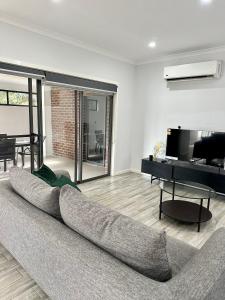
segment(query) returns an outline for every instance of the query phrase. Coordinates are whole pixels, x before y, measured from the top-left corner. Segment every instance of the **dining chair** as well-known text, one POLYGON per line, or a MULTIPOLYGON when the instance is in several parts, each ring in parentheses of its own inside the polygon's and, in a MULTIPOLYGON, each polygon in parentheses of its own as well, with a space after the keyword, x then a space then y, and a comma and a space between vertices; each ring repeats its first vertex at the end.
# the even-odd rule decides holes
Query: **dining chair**
MULTIPOLYGON (((24 167, 25 163, 25 157, 27 156, 31 156, 31 150, 30 146, 26 146, 25 148, 20 151, 16 152, 18 153, 16 154, 21 156, 22 163, 22 167, 24 167)), ((33 145, 34 155, 34 156, 38 156, 39 150, 38 140, 36 140, 33 145)), ((45 141, 46 137, 45 135, 43 138, 43 142, 45 141)), ((35 157, 34 158, 35 163, 37 163, 36 159, 35 158, 35 157)))
POLYGON ((7 170, 7 162, 9 161, 13 161, 13 165, 15 166, 16 164, 15 147, 15 145, 16 139, 10 139, 2 138, 4 139, 0 139, 0 161, 4 162, 4 172, 8 171, 7 170))
POLYGON ((0 134, 0 140, 3 139, 7 138, 7 134, 0 134))
POLYGON ((96 140, 95 152, 98 153, 100 153, 101 154, 103 150, 104 144, 104 134, 102 130, 95 130, 96 140))

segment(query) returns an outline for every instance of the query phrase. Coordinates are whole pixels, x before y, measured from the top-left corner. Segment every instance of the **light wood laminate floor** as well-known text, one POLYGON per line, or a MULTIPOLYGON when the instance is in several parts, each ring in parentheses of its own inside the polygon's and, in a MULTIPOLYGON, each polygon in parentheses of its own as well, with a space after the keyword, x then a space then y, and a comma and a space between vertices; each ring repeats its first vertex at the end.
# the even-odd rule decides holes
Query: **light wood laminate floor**
MULTIPOLYGON (((200 248, 209 237, 216 229, 225 225, 225 198, 219 197, 212 199, 210 208, 212 212, 213 216, 212 220, 207 223, 202 225, 200 233, 197 233, 197 225, 192 225, 180 224, 164 216, 160 222, 158 218, 159 194, 159 186, 155 183, 151 185, 149 176, 133 173, 127 173, 113 177, 108 177, 103 179, 90 182, 80 185, 81 191, 92 198, 92 199, 112 208, 145 224, 154 228, 166 230, 167 234, 175 237, 199 248, 200 248)), ((45 294, 29 276, 4 247, 0 245, 0 299, 35 300, 48 298, 45 294)))

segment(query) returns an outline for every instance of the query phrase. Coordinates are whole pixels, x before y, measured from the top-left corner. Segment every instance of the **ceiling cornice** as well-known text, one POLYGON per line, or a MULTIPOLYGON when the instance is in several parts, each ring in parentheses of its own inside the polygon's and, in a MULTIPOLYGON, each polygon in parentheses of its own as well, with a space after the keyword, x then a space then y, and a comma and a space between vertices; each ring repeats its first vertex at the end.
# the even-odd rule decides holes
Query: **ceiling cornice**
POLYGON ((74 38, 49 30, 30 24, 26 24, 22 21, 17 18, 8 15, 4 13, 0 12, 0 21, 7 24, 15 26, 28 31, 33 32, 46 37, 57 40, 64 43, 72 45, 76 47, 82 48, 89 51, 102 55, 115 60, 135 65, 135 62, 124 57, 115 54, 111 52, 104 49, 103 49, 89 45, 79 40, 74 40, 74 38))
POLYGON ((192 57, 198 56, 206 54, 210 54, 214 53, 221 52, 225 51, 225 45, 220 46, 202 49, 191 51, 184 51, 182 52, 169 55, 159 56, 152 59, 136 62, 135 63, 136 66, 144 65, 159 62, 164 62, 174 60, 181 58, 192 57))

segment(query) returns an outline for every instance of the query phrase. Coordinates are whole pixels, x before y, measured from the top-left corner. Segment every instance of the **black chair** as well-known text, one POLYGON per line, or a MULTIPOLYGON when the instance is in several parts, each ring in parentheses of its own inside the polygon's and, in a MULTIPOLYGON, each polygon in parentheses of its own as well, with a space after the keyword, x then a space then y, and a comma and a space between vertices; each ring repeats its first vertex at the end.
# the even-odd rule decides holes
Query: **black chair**
POLYGON ((0 140, 7 138, 7 134, 0 134, 0 140))
MULTIPOLYGON (((22 164, 22 168, 24 167, 25 163, 25 157, 27 156, 31 156, 31 147, 29 146, 24 147, 26 148, 22 148, 22 150, 17 152, 17 156, 19 155, 21 156, 22 164)), ((37 165, 37 162, 35 158, 35 156, 38 156, 39 152, 39 146, 38 137, 35 137, 34 144, 33 143, 34 159, 34 160, 37 165)), ((44 142, 46 138, 46 135, 45 137, 44 135, 42 143, 43 142, 44 142)))
POLYGON ((7 170, 7 161, 13 161, 13 165, 15 166, 16 164, 15 149, 15 145, 16 139, 10 139, 4 138, 0 140, 0 161, 4 162, 4 172, 8 171, 7 170))
POLYGON ((104 134, 102 130, 95 130, 96 140, 95 152, 98 153, 102 154, 101 153, 103 152, 104 142, 104 134))
MULTIPOLYGON (((27 156, 31 156, 31 150, 30 146, 28 146, 26 147, 20 151, 17 152, 17 156, 19 155, 21 156, 22 164, 22 168, 24 167, 25 163, 25 157, 27 156)), ((34 157, 35 156, 37 156, 38 154, 38 146, 39 145, 35 144, 33 145, 34 157)), ((34 158, 35 164, 36 162, 36 161, 35 157, 34 158)))

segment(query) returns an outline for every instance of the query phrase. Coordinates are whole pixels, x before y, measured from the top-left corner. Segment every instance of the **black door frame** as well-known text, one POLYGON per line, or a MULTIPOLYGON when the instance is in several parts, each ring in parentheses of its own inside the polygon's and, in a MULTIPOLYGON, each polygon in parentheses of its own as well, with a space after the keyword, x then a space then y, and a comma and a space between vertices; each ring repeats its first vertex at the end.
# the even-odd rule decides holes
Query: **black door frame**
POLYGON ((38 169, 42 166, 43 162, 43 121, 42 100, 42 80, 38 79, 28 78, 28 82, 29 104, 29 117, 30 139, 30 153, 31 151, 30 160, 31 172, 33 172, 35 168, 35 147, 37 151, 36 155, 37 155, 36 165, 37 163, 37 169, 38 169), (34 126, 33 107, 34 109, 33 102, 33 80, 36 80, 36 84, 37 104, 37 133, 34 133, 34 126))
POLYGON ((35 171, 34 170, 34 135, 33 130, 34 132, 33 125, 33 95, 32 91, 33 87, 32 86, 33 82, 32 78, 28 78, 28 84, 29 102, 29 119, 30 137, 30 151, 31 153, 30 158, 30 162, 31 172, 35 171))
POLYGON ((42 89, 42 80, 38 79, 37 79, 36 83, 37 95, 37 113, 38 131, 38 168, 40 168, 42 166, 43 162, 43 144, 44 140, 43 137, 43 108, 42 89))

